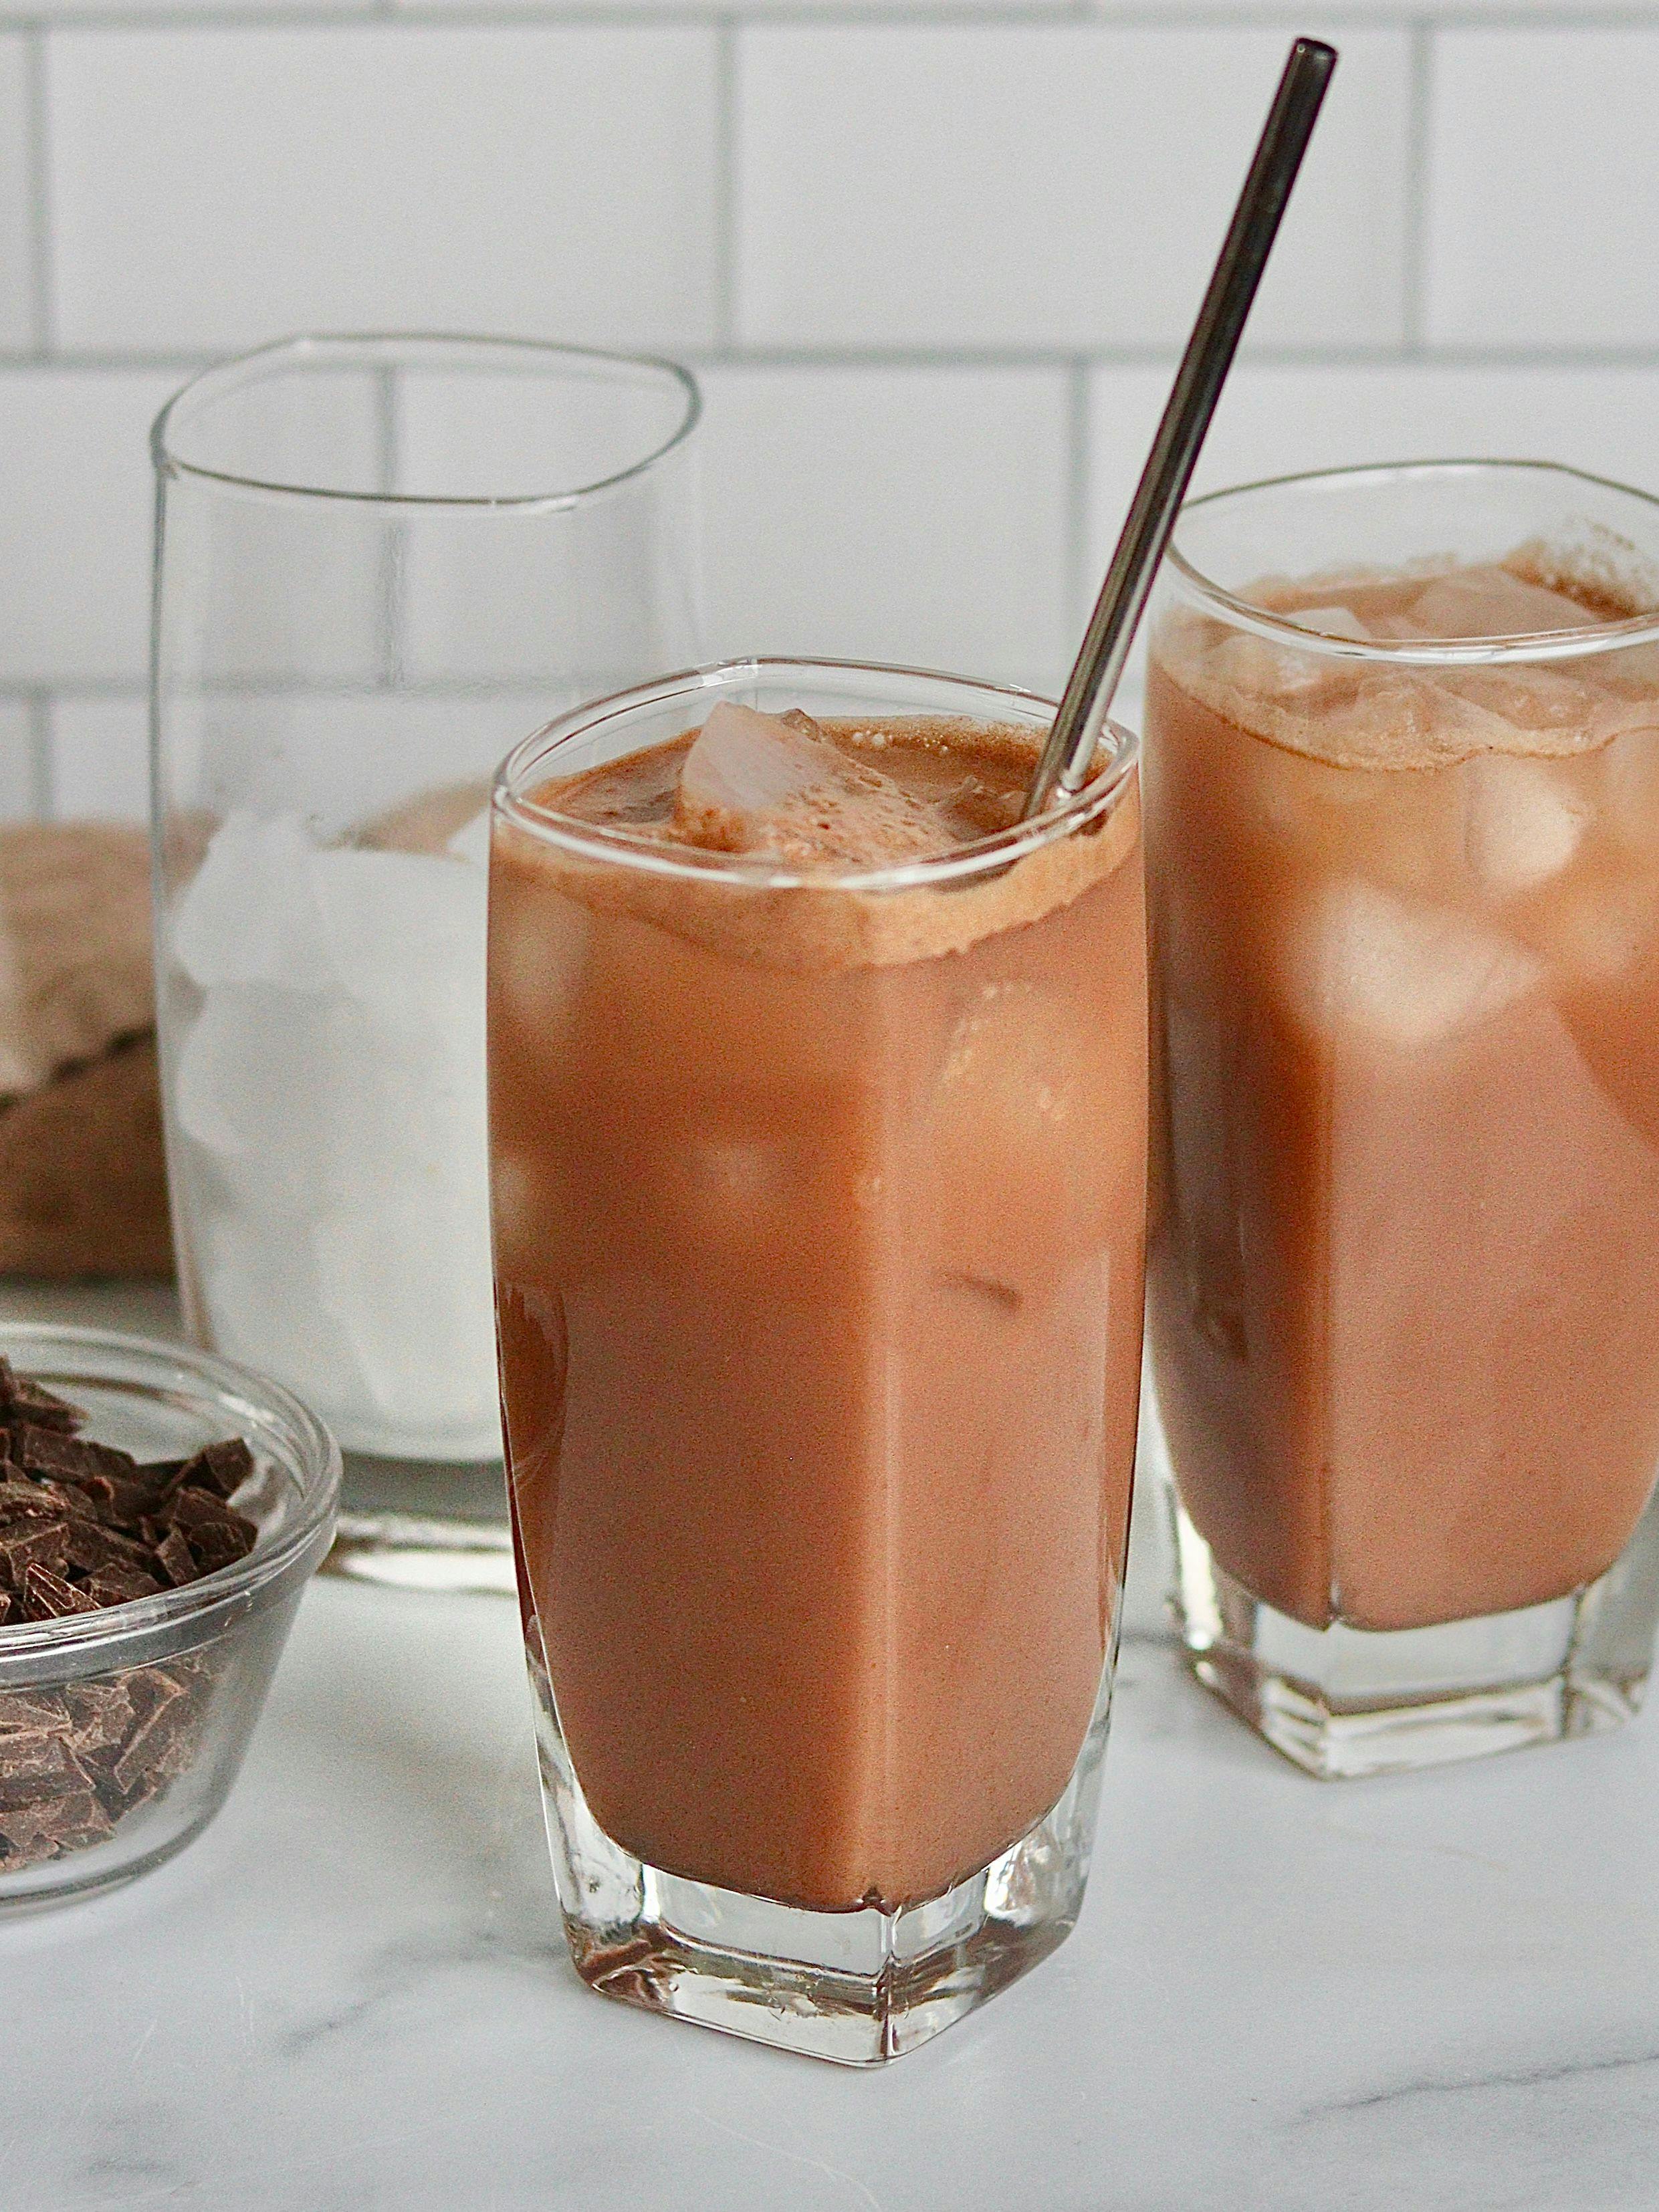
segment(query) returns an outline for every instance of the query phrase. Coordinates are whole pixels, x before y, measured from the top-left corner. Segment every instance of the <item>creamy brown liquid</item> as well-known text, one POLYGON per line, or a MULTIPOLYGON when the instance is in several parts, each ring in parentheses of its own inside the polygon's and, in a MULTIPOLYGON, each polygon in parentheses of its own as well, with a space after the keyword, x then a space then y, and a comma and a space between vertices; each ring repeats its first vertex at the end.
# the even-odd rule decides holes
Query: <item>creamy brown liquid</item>
MULTIPOLYGON (((1135 1424, 1144 1211, 1145 1001, 1138 798, 1131 783, 1098 834, 1061 840, 972 890, 890 891, 659 880, 581 862, 520 829, 498 829, 491 888, 491 1085, 503 1395, 524 1576, 576 1774, 599 1825, 648 1863, 727 1888, 823 1910, 933 1896, 1018 1839, 1060 1796, 1082 1745, 1103 1676, 1121 1581, 1135 1424)), ((896 787, 870 860, 901 820, 938 852, 1007 823, 1032 757, 1018 732, 896 723, 830 727, 830 739, 896 787)), ((679 847, 692 840, 675 809, 685 739, 538 792, 538 805, 679 847)), ((800 811, 778 836, 858 836, 859 805, 800 811)))
MULTIPOLYGON (((1224 1569, 1257 1595, 1304 1622, 1395 1630, 1460 1620, 1560 1597, 1605 1571, 1630 1538, 1659 1468, 1659 667, 1652 649, 1457 672, 1329 661, 1176 610, 1155 638, 1147 706, 1146 804, 1153 972, 1154 1095, 1148 1327, 1158 1395, 1184 1504, 1224 1569)), ((1597 621, 1607 604, 1562 597, 1533 574, 1480 570, 1432 578, 1326 580, 1259 595, 1279 610, 1328 610, 1309 627, 1399 637, 1529 634, 1597 621)))

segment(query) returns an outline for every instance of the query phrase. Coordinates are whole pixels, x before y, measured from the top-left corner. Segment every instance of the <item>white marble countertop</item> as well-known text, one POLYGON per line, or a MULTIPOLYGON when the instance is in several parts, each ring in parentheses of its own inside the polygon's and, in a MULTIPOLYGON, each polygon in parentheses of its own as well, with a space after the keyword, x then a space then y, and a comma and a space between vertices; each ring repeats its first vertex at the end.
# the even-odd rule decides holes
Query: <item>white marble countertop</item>
POLYGON ((877 2074, 829 2069, 638 2014, 586 1993, 564 1961, 541 1833, 514 1608, 501 1598, 409 1595, 327 1579, 311 1587, 241 1779, 218 1821, 178 1860, 121 1892, 0 1927, 0 2208, 15 2212, 182 2206, 260 2212, 1641 2212, 1659 2199, 1659 1719, 1611 1736, 1409 1778, 1322 1786, 1280 1763, 1183 1678, 1166 1646, 1137 1640, 1125 1652, 1091 1896, 1079 1931, 1045 1966, 933 2044, 877 2074))

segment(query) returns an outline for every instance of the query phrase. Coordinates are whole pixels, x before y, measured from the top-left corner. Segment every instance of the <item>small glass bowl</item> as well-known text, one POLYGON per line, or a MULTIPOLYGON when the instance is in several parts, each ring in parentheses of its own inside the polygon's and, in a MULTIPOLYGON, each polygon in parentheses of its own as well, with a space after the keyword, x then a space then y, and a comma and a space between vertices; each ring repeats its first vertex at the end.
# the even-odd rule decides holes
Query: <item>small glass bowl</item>
POLYGON ((221 1438, 243 1437, 256 1463, 234 1502, 259 1528, 249 1555, 191 1583, 92 1613, 0 1626, 0 1913, 69 1899, 129 1880, 173 1856, 202 1830, 222 1804, 239 1769, 306 1582, 331 1543, 341 1470, 339 1450, 325 1426, 286 1390, 228 1361, 182 1346, 88 1328, 0 1325, 0 1351, 17 1370, 70 1400, 87 1415, 84 1435, 147 1460, 181 1457, 221 1438))

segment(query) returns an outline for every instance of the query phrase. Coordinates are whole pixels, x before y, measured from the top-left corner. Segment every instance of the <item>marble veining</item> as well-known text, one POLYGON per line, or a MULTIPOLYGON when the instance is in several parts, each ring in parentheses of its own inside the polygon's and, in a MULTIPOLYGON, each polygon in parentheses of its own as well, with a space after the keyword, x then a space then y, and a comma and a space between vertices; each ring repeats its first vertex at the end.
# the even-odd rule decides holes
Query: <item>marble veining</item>
POLYGON ((590 1996, 565 1965, 549 1890, 513 1607, 501 1599, 413 1596, 326 1580, 312 1588, 242 1780, 219 1823, 176 1863, 124 1893, 0 1928, 1 2209, 42 2212, 181 2206, 261 2212, 1637 2212, 1659 2203, 1659 1747, 1652 1727, 1469 1769, 1346 1787, 1313 1784, 1275 1759, 1182 1680, 1167 1647, 1139 1638, 1126 1647, 1094 1884, 1079 1932, 1044 1968, 936 2044, 878 2075, 854 2075, 644 2018, 590 1996))
MULTIPOLYGON (((1659 2212, 1659 1723, 1465 1768, 1349 1785, 1314 1784, 1264 1748, 1188 1682, 1158 1634, 1157 1532, 1144 1522, 1137 1540, 1095 1873, 1081 1925, 1052 1960, 977 2016, 884 2073, 855 2075, 633 2014, 583 1990, 565 1961, 548 1875, 514 1607, 500 1598, 409 1595, 326 1579, 310 1589, 243 1776, 220 1820, 173 1865, 112 1896, 0 1927, 0 2212, 1659 2212)), ((168 1325, 160 1294, 128 1324, 168 1325)))

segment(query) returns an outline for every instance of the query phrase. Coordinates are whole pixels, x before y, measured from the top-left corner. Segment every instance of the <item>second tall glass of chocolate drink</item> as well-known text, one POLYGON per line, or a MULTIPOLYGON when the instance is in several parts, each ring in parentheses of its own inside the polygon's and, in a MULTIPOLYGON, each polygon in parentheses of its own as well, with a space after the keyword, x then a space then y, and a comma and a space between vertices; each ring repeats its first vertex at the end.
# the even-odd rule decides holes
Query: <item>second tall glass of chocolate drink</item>
POLYGON ((520 1583, 558 1894, 575 1965, 591 1985, 649 2008, 850 2063, 880 2061, 927 2039, 1054 1948, 1081 1904, 1109 1694, 1136 1416, 1144 1218, 1145 983, 1138 789, 1133 741, 1114 732, 1087 791, 1027 826, 1018 805, 1053 708, 1019 692, 888 669, 749 661, 687 675, 598 704, 531 738, 507 763, 496 789, 491 880, 490 1060, 499 1333, 520 1583))
POLYGON ((1413 1765, 1608 1727, 1634 1710, 1650 1668, 1659 1592, 1659 502, 1559 468, 1451 463, 1286 480, 1196 501, 1179 526, 1153 636, 1146 733, 1154 1052, 1148 1339, 1176 1496, 1177 1611, 1198 1673, 1281 1750, 1325 1776, 1413 1765))

